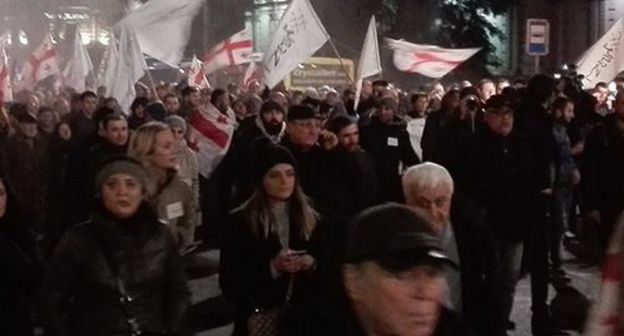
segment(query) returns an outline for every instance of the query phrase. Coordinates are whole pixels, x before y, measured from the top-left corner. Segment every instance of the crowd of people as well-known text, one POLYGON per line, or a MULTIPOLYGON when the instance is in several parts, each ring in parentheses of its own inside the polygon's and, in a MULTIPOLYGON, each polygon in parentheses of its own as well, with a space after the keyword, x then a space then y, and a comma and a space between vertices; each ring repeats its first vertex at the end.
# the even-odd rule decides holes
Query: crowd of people
MULTIPOLYGON (((549 284, 558 290, 569 287, 570 279, 563 265, 564 240, 594 246, 600 260, 616 228, 624 205, 624 86, 612 94, 604 82, 584 91, 574 78, 537 75, 527 81, 485 80, 443 86, 440 82, 406 93, 385 80, 365 81, 357 104, 353 89, 324 87, 298 90, 252 88, 244 93, 233 83, 225 89, 200 89, 190 86, 161 84, 152 90, 138 83, 136 97, 127 112, 101 87, 95 92, 38 88, 16 93, 14 101, 0 103, 0 263, 5 271, 0 280, 0 334, 5 335, 101 335, 182 335, 185 331, 184 315, 189 302, 183 259, 203 245, 220 247, 219 283, 224 295, 235 303, 234 335, 505 335, 516 326, 510 319, 516 285, 523 274, 531 274, 531 328, 534 335, 557 335, 562 327, 549 307, 549 284), (205 108, 235 121, 236 127, 226 154, 209 176, 200 175, 201 162, 189 137, 189 121, 205 108)), ((595 335, 616 335, 624 320, 593 320, 595 335)), ((617 246, 624 237, 612 237, 617 246)))

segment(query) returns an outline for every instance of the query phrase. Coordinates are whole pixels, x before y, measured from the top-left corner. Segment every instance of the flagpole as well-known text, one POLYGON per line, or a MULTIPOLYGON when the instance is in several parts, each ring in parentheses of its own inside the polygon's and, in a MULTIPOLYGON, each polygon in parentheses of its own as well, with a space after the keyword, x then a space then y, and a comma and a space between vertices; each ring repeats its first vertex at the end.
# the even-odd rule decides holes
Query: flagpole
POLYGON ((153 92, 153 94, 155 99, 158 100, 159 100, 158 94, 156 88, 155 83, 151 74, 151 72, 148 65, 146 72, 153 92))
POLYGON ((351 83, 352 87, 355 83, 343 61, 342 57, 339 52, 333 41, 331 37, 326 32, 326 35, 331 46, 333 50, 337 56, 340 64, 347 77, 351 83))

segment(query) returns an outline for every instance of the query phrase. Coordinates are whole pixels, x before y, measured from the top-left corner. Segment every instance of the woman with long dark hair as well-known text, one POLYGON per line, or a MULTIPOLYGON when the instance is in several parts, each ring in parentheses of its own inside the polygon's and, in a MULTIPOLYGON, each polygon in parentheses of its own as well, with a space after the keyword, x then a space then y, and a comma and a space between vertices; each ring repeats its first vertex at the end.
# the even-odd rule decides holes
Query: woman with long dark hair
POLYGON ((43 288, 43 305, 44 321, 51 335, 168 335, 177 333, 189 299, 183 267, 174 239, 165 226, 161 224, 145 200, 147 175, 140 163, 125 157, 118 157, 103 165, 95 179, 96 200, 90 221, 68 230, 50 260, 43 288))
POLYGON ((270 143, 262 144, 257 154, 258 158, 256 165, 256 189, 250 198, 230 215, 222 248, 220 264, 220 285, 225 295, 235 301, 236 307, 235 335, 249 335, 249 328, 255 328, 253 319, 263 314, 270 314, 287 303, 303 299, 314 292, 316 263, 319 256, 319 250, 315 244, 318 240, 318 216, 299 186, 295 162, 291 154, 286 148, 270 143))

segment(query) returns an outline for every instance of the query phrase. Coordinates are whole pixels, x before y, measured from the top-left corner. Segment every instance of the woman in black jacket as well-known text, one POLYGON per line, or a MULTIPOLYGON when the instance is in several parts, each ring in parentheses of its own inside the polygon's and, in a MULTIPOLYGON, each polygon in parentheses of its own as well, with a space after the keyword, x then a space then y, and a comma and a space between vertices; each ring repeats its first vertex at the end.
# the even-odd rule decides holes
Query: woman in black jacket
POLYGON ((67 231, 50 260, 44 284, 44 312, 45 321, 51 335, 167 335, 178 332, 189 299, 182 263, 173 239, 166 227, 158 222, 155 215, 145 202, 145 183, 147 175, 139 163, 121 156, 105 164, 97 175, 95 185, 98 195, 95 209, 90 220, 67 231))
POLYGON ((257 185, 255 192, 244 204, 230 215, 221 253, 220 268, 220 285, 225 295, 235 301, 237 312, 234 335, 248 335, 248 318, 255 313, 266 312, 283 306, 288 301, 292 302, 307 299, 315 292, 317 268, 316 264, 319 257, 317 221, 317 215, 299 186, 294 159, 287 149, 278 145, 267 143, 259 146, 256 177, 257 185))
POLYGON ((26 225, 18 217, 10 187, 5 178, 0 174, 0 269, 2 273, 0 280, 0 335, 32 335, 33 327, 33 310, 36 292, 39 287, 43 271, 37 253, 35 238, 26 225))

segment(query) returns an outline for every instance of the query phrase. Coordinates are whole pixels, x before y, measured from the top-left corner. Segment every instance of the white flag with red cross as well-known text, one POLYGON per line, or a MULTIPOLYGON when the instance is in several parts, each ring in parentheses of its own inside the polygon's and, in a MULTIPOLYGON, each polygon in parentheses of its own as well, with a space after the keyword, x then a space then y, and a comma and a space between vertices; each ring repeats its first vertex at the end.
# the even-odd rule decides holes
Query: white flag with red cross
POLYGON ((200 89, 211 88, 211 86, 207 79, 205 74, 203 71, 203 66, 201 61, 194 55, 189 72, 188 85, 191 86, 196 87, 200 89))
POLYGON ((56 75, 61 73, 58 64, 56 49, 52 41, 52 37, 49 33, 44 39, 42 43, 29 57, 22 69, 22 85, 26 88, 32 87, 35 83, 52 75, 56 75))
POLYGON ((256 82, 260 83, 262 80, 262 68, 258 66, 255 60, 252 60, 250 63, 248 68, 244 76, 242 86, 242 90, 245 92, 249 92, 251 88, 253 83, 256 82))
POLYGON ((394 64, 400 71, 414 73, 418 73, 431 78, 441 78, 478 52, 482 48, 452 49, 447 49, 431 45, 422 45, 386 38, 389 48, 394 50, 394 64))
POLYGON ((230 108, 227 115, 220 112, 212 104, 208 103, 207 105, 201 108, 190 116, 189 123, 189 132, 188 139, 189 147, 197 153, 200 174, 205 178, 209 178, 221 162, 230 147, 235 129, 237 125, 236 118, 230 108))
POLYGON ((0 40, 0 90, 4 96, 0 100, 1 101, 13 101, 13 92, 10 77, 10 71, 8 62, 8 58, 6 53, 4 43, 0 40))
POLYGON ((253 52, 253 46, 251 32, 249 29, 244 29, 226 40, 221 42, 208 52, 207 52, 203 58, 204 66, 204 73, 208 74, 227 67, 243 64, 247 62, 249 57, 253 52))

